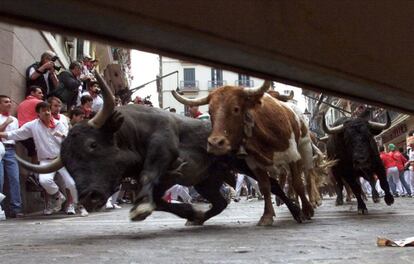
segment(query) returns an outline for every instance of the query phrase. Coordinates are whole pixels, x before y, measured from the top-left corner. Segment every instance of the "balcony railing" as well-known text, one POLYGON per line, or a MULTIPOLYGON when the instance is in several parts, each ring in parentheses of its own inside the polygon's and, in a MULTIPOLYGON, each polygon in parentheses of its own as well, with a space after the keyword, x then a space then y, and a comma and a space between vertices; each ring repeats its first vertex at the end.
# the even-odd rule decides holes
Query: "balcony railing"
POLYGON ((180 90, 185 91, 199 91, 199 81, 195 80, 187 81, 188 80, 183 80, 181 81, 180 82, 180 90))
POLYGON ((254 85, 254 81, 252 80, 236 80, 235 83, 236 86, 249 87, 253 87, 254 85))
MULTIPOLYGON (((386 111, 382 111, 378 114, 379 113, 374 113, 372 117, 371 118, 378 122, 386 122, 386 111)), ((393 111, 388 111, 390 115, 391 120, 392 122, 396 120, 400 115, 400 113, 393 111)))
POLYGON ((209 81, 208 82, 208 89, 211 90, 217 87, 219 87, 227 85, 227 81, 223 80, 211 80, 209 81))

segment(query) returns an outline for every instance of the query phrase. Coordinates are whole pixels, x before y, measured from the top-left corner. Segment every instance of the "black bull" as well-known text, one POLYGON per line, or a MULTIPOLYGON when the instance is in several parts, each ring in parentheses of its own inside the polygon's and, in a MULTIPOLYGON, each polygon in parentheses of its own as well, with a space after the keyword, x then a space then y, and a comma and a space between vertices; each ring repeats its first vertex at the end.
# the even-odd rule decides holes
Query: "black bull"
MULTIPOLYGON (((208 122, 202 121, 180 116, 163 110, 139 105, 129 105, 121 107, 115 109, 113 97, 106 84, 98 74, 97 78, 100 83, 104 100, 104 108, 91 120, 74 126, 62 144, 60 158, 48 166, 37 166, 26 163, 22 164, 28 168, 38 172, 44 172, 54 171, 61 166, 65 166, 74 179, 79 195, 79 200, 89 211, 103 206, 108 198, 117 190, 123 178, 129 177, 138 180, 140 187, 140 192, 130 212, 130 220, 144 220, 154 209, 173 213, 195 224, 201 224, 208 219, 218 214, 227 207, 227 203, 219 190, 224 181, 231 183, 235 181, 233 171, 241 172, 253 176, 244 161, 231 156, 219 157, 212 156, 207 153, 207 140, 211 128, 208 122), (194 209, 191 204, 171 204, 164 201, 162 197, 167 189, 176 183, 187 186, 194 185, 195 189, 213 205, 207 212, 201 212, 194 209)), ((294 218, 300 223, 302 217, 300 208, 287 198, 277 182, 272 180, 272 192, 278 196, 286 203, 294 218)))
POLYGON ((384 199, 387 205, 391 205, 395 201, 390 192, 385 169, 380 157, 376 143, 373 136, 379 134, 384 129, 388 128, 391 123, 389 115, 387 112, 387 124, 382 124, 376 123, 360 118, 341 118, 334 123, 334 128, 329 128, 324 120, 323 126, 324 130, 329 136, 327 144, 327 153, 328 159, 339 160, 331 169, 336 181, 337 204, 343 204, 342 192, 343 186, 343 181, 348 183, 358 201, 358 211, 361 215, 367 213, 367 208, 361 196, 362 191, 359 182, 359 176, 369 181, 372 188, 372 197, 374 202, 379 202, 379 195, 375 188, 375 175, 376 175, 385 194, 384 199))

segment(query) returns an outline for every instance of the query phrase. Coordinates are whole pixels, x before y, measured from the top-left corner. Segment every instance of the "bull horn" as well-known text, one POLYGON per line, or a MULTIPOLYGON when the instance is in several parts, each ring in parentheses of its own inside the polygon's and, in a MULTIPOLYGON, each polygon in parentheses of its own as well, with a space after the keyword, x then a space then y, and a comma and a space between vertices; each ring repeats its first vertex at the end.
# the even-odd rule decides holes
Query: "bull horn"
POLYGON ((281 94, 278 96, 279 100, 286 101, 292 100, 294 97, 294 93, 292 89, 289 94, 290 95, 283 95, 281 94))
POLYGON ((48 164, 42 165, 33 164, 21 158, 16 154, 16 156, 15 154, 17 160, 22 166, 28 170, 38 173, 43 173, 41 174, 49 173, 57 171, 63 167, 63 164, 60 157, 58 157, 48 164))
POLYGON ((209 103, 209 96, 201 97, 203 98, 192 99, 186 98, 180 95, 174 90, 171 91, 171 92, 174 98, 179 102, 185 105, 192 106, 194 106, 205 105, 209 103))
POLYGON ((96 128, 99 128, 103 126, 106 121, 112 113, 115 107, 115 102, 114 97, 109 87, 106 82, 99 73, 95 70, 94 74, 102 90, 103 102, 103 106, 98 112, 92 119, 88 121, 88 124, 96 128))
POLYGON ((325 113, 324 115, 323 113, 323 129, 326 134, 336 134, 342 132, 344 127, 343 124, 341 124, 337 126, 330 128, 326 123, 325 113))
POLYGON ((328 142, 326 141, 330 138, 327 136, 325 136, 317 139, 322 142, 328 142))
POLYGON ((391 125, 391 119, 388 111, 386 111, 386 114, 387 120, 385 124, 384 123, 380 123, 371 121, 368 121, 369 125, 371 129, 379 130, 383 131, 382 130, 388 129, 391 125))
POLYGON ((246 88, 243 90, 245 95, 250 96, 261 95, 263 94, 270 89, 271 85, 271 81, 266 80, 261 87, 250 88, 246 88))

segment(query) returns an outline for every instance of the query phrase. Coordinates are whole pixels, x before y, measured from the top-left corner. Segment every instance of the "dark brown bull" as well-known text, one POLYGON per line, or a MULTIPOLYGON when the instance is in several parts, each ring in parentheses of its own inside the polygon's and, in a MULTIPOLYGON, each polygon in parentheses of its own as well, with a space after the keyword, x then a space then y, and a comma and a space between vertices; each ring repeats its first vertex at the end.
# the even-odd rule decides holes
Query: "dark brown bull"
POLYGON ((275 213, 271 202, 269 176, 275 177, 280 166, 288 166, 292 175, 292 181, 294 189, 301 199, 303 215, 308 219, 313 215, 314 211, 306 196, 301 174, 303 168, 312 163, 312 152, 308 130, 303 120, 297 115, 293 109, 286 104, 265 93, 270 87, 270 82, 265 82, 261 88, 244 89, 240 87, 226 86, 215 89, 207 97, 196 99, 187 99, 173 91, 174 97, 183 104, 190 105, 196 105, 209 104, 209 112, 213 128, 208 140, 208 152, 217 155, 222 155, 234 153, 244 156, 248 165, 257 177, 260 189, 265 199, 264 213, 260 220, 258 225, 272 225, 275 213))

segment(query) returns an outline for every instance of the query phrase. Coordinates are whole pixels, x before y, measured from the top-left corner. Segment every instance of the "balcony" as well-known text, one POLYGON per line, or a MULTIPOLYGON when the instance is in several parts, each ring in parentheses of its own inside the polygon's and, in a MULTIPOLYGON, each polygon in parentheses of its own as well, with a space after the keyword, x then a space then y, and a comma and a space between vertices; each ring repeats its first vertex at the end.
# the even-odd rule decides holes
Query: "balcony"
MULTIPOLYGON (((384 110, 383 110, 372 114, 371 119, 372 119, 377 122, 381 122, 385 123, 386 121, 386 111, 384 110)), ((388 111, 389 112, 392 123, 395 121, 400 117, 400 113, 393 111, 388 111)))
POLYGON ((198 92, 199 90, 199 81, 195 80, 189 80, 191 81, 186 80, 182 80, 181 82, 180 80, 180 90, 184 92, 198 92))
POLYGON ((235 82, 235 86, 248 87, 253 87, 254 85, 254 81, 252 80, 236 80, 235 82))
POLYGON ((227 81, 223 80, 211 80, 209 81, 208 82, 208 89, 209 91, 214 89, 215 88, 227 85, 227 81))

